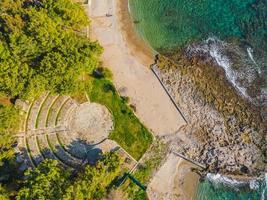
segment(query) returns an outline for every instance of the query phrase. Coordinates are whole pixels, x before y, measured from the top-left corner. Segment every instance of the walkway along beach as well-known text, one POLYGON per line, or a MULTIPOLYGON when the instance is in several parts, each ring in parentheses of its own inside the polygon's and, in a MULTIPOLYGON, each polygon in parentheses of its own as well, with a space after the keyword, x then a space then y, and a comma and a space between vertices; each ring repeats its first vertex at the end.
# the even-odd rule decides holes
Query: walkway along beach
POLYGON ((129 15, 128 10, 127 1, 103 0, 91 0, 89 3, 89 15, 92 21, 90 36, 93 39, 98 40, 105 49, 102 58, 104 66, 110 68, 113 73, 115 84, 122 96, 129 96, 131 104, 135 105, 136 109, 136 114, 147 127, 152 130, 156 137, 176 132, 186 122, 178 112, 159 82, 149 67, 153 62, 153 52, 141 41, 136 34, 129 15), (110 17, 106 17, 108 13, 110 17))
MULTIPOLYGON (((150 67, 154 62, 154 56, 152 51, 136 33, 128 10, 128 1, 118 0, 90 0, 88 4, 89 6, 89 14, 91 21, 90 38, 99 41, 104 48, 102 59, 104 66, 109 68, 113 72, 115 84, 122 96, 129 96, 131 104, 135 105, 136 109, 136 114, 147 127, 152 130, 155 136, 162 136, 177 133, 180 127, 186 124, 186 121, 182 114, 172 101, 153 72, 150 67)), ((171 198, 180 199, 185 197, 188 199, 194 199, 195 192, 198 181, 198 175, 191 172, 191 168, 197 166, 171 153, 166 162, 152 179, 148 187, 148 195, 153 199, 161 199, 166 195, 171 198), (161 171, 166 171, 163 174, 167 184, 171 189, 167 191, 162 190, 159 183, 155 185, 161 175, 161 171)))

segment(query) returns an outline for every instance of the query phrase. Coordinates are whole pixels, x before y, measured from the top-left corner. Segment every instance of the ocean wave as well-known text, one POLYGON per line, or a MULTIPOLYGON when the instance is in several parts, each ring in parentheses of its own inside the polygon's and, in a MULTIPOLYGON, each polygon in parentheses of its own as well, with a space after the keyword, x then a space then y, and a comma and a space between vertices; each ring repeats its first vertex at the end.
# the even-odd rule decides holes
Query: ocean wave
POLYGON ((247 50, 248 55, 251 60, 255 65, 260 75, 262 73, 261 69, 255 60, 253 54, 253 49, 250 47, 249 47, 245 50, 247 50))
POLYGON ((259 79, 260 80, 266 79, 266 75, 262 73, 260 66, 255 60, 253 54, 253 50, 250 46, 244 49, 234 44, 223 41, 215 37, 210 37, 201 43, 189 45, 186 49, 186 55, 190 58, 200 56, 205 59, 212 59, 216 64, 224 69, 227 80, 231 83, 238 93, 249 100, 255 104, 267 104, 267 93, 266 88, 261 87, 259 79))
MULTIPOLYGON (((260 187, 260 182, 262 182, 263 178, 261 177, 251 180, 247 181, 235 180, 237 179, 230 178, 226 176, 219 174, 214 174, 208 173, 206 177, 215 187, 218 186, 222 186, 222 185, 226 187, 235 188, 233 189, 237 190, 242 187, 248 187, 252 190, 258 190, 260 187)), ((265 180, 266 182, 266 179, 265 180)))
POLYGON ((208 180, 212 182, 215 186, 222 185, 227 185, 231 187, 239 187, 243 186, 248 185, 248 182, 236 180, 231 178, 229 178, 220 174, 214 174, 208 173, 206 177, 208 180))

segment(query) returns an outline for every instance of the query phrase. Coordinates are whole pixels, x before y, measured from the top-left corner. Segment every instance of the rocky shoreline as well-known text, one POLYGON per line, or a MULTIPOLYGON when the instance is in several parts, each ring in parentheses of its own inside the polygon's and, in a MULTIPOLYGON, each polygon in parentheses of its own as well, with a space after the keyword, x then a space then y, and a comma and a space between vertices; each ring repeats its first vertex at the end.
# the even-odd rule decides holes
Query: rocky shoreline
POLYGON ((189 59, 182 55, 177 53, 170 56, 170 59, 163 56, 158 56, 156 71, 160 79, 184 115, 188 123, 177 131, 174 135, 166 136, 165 139, 175 150, 192 159, 207 166, 205 172, 219 173, 227 175, 242 176, 258 176, 265 171, 266 159, 266 118, 264 118, 266 108, 254 106, 237 94, 234 89, 226 80, 223 70, 215 65, 211 60, 206 60, 198 58, 189 59))

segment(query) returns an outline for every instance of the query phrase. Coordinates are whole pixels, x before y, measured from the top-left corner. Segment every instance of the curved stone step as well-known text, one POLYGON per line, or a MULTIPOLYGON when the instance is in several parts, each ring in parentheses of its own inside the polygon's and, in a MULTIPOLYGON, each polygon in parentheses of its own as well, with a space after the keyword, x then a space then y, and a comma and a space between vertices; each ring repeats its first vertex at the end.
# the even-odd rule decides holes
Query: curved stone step
POLYGON ((42 94, 40 98, 39 98, 35 101, 34 102, 31 108, 27 122, 27 130, 30 130, 35 129, 36 125, 36 121, 38 117, 39 111, 42 105, 42 104, 46 99, 48 95, 48 93, 43 93, 45 94, 42 94))
POLYGON ((90 145, 88 144, 82 144, 82 142, 78 139, 76 140, 72 138, 74 138, 73 135, 69 135, 74 133, 68 131, 64 131, 64 132, 57 133, 57 138, 58 136, 59 141, 63 146, 64 144, 64 149, 70 154, 74 157, 79 158, 77 159, 82 159, 85 157, 86 153, 87 150, 90 145))
POLYGON ((82 160, 75 158, 66 152, 60 144, 58 140, 56 135, 54 134, 50 134, 52 135, 48 135, 47 137, 49 144, 50 147, 53 151, 57 158, 67 165, 74 168, 79 168, 81 166, 82 162, 82 160))
POLYGON ((37 143, 37 140, 35 135, 28 137, 26 137, 27 149, 28 150, 32 160, 33 160, 33 161, 36 167, 41 161, 42 163, 43 157, 40 151, 39 147, 37 143))
POLYGON ((29 168, 33 168, 34 166, 34 165, 31 160, 28 153, 26 145, 24 139, 24 137, 19 137, 18 139, 17 137, 18 146, 18 150, 19 150, 16 154, 16 161, 21 164, 20 165, 19 169, 20 171, 24 171, 29 168))
POLYGON ((74 110, 75 109, 78 107, 78 103, 75 100, 71 99, 67 102, 66 102, 58 114, 56 121, 56 125, 66 125, 69 117, 74 110))
POLYGON ((50 108, 49 111, 47 118, 46 128, 47 127, 55 127, 56 123, 56 121, 58 114, 59 113, 61 109, 67 101, 69 101, 70 98, 66 96, 59 96, 50 108))
POLYGON ((44 128, 46 127, 46 123, 49 109, 52 104, 53 106, 53 102, 59 97, 57 96, 49 95, 46 99, 44 103, 43 103, 41 108, 40 111, 37 123, 37 128, 44 128))
POLYGON ((115 150, 120 148, 115 141, 107 139, 104 140, 96 144, 91 145, 85 141, 82 141, 77 138, 78 139, 73 139, 77 134, 74 132, 69 131, 65 131, 63 132, 57 133, 58 138, 60 143, 64 145, 64 149, 70 154, 74 157, 81 159, 87 158, 87 159, 90 163, 94 163, 99 157, 97 156, 101 153, 105 153, 115 151, 115 150))
POLYGON ((42 135, 38 135, 37 138, 38 144, 39 142, 40 150, 41 152, 44 157, 50 159, 56 159, 56 158, 49 146, 48 141, 47 143, 46 135, 44 134, 42 135))
POLYGON ((20 114, 20 119, 21 119, 19 123, 19 132, 24 132, 25 130, 25 126, 27 118, 27 113, 22 113, 24 114, 20 114))
POLYGON ((57 160, 63 167, 67 167, 67 165, 65 165, 62 161, 58 159, 50 148, 47 140, 46 134, 42 134, 44 135, 39 135, 37 136, 37 140, 39 144, 40 148, 40 150, 44 158, 49 159, 57 160))

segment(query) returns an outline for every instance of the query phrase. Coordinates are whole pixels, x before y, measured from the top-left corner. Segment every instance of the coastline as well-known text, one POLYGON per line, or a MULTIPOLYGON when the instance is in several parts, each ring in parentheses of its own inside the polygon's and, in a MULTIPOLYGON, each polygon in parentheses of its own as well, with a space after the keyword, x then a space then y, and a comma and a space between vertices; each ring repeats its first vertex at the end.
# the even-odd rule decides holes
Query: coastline
POLYGON ((121 32, 125 41, 126 41, 131 54, 141 61, 144 65, 148 67, 152 64, 154 63, 155 54, 154 50, 150 47, 146 43, 138 34, 134 26, 133 20, 129 11, 129 0, 118 0, 117 3, 117 9, 116 15, 117 15, 119 20, 118 20, 121 32))
MULTIPOLYGON (((119 1, 113 2, 116 8, 115 16, 117 19, 117 24, 119 28, 119 31, 125 44, 128 53, 138 62, 142 63, 142 67, 147 67, 153 63, 153 52, 139 36, 134 27, 133 21, 128 10, 128 0, 126 1, 119 1)), ((172 190, 168 190, 170 196, 177 193, 181 190, 190 191, 190 193, 195 193, 197 190, 197 185, 193 188, 191 184, 190 187, 185 187, 188 189, 183 189, 183 184, 179 185, 180 181, 176 181, 175 183, 177 187, 172 190)), ((254 174, 253 177, 244 175, 231 175, 222 173, 222 176, 239 181, 249 182, 251 180, 255 178, 254 174)), ((208 121, 219 121, 221 125, 223 121, 221 117, 219 112, 214 112, 207 106, 202 110, 206 113, 214 113, 214 119, 207 116, 208 121)), ((196 177, 195 179, 183 173, 180 164, 174 164, 174 167, 169 171, 173 172, 174 168, 177 167, 177 171, 187 179, 192 181, 193 179, 196 180, 196 177)), ((220 159, 226 160, 225 162, 229 161, 229 165, 225 164, 228 168, 225 170, 233 171, 233 169, 227 169, 232 165, 235 155, 228 154, 230 159, 223 159, 222 155, 220 159)), ((158 195, 166 195, 166 191, 164 190, 153 189, 152 194, 157 196, 158 195)), ((174 184, 174 173, 170 173, 161 177, 165 178, 168 181, 172 180, 172 184, 174 184)), ((154 187, 160 187, 161 181, 155 181, 159 183, 154 184, 154 187)), ((201 68, 196 75, 201 75, 203 70, 201 68)), ((230 105, 227 112, 232 113, 232 109, 230 105)), ((221 104, 214 105, 218 107, 219 111, 221 108, 221 104)), ((227 135, 224 135, 226 139, 224 140, 229 142, 227 135)), ((186 132, 192 128, 188 127, 188 130, 182 130, 186 132)), ((199 64, 195 61, 192 61, 193 64, 199 64)), ((230 102, 229 105, 236 103, 234 102, 230 102)), ((205 155, 210 152, 204 151, 205 155)), ((243 159, 243 158, 237 155, 238 158, 243 159)), ((241 105, 238 99, 237 103, 241 105)), ((247 162, 248 158, 243 161, 247 162)), ((154 198, 151 199, 162 199, 160 198, 154 198)), ((221 75, 219 79, 223 79, 221 75)), ((184 102, 188 103, 188 99, 184 102)), ((241 159, 240 163, 244 163, 241 159)), ((220 129, 216 129, 217 132, 220 129)), ((224 142, 223 140, 218 142, 224 142)), ((245 163, 244 165, 250 165, 245 163)), ((177 136, 179 134, 176 132, 177 136)), ((193 196, 190 197, 193 198, 193 196)))
MULTIPOLYGON (((183 127, 179 132, 184 132, 187 136, 191 138, 192 143, 183 140, 183 138, 179 138, 180 142, 171 141, 176 148, 183 147, 179 150, 183 155, 188 156, 197 161, 208 166, 207 172, 219 173, 224 176, 239 181, 248 181, 257 177, 259 172, 253 163, 253 159, 258 158, 257 166, 264 167, 260 159, 261 152, 256 147, 253 142, 244 140, 238 133, 243 131, 249 127, 253 128, 257 123, 253 123, 257 118, 257 112, 252 113, 249 106, 247 106, 231 88, 225 87, 226 81, 222 74, 219 79, 213 79, 217 74, 212 65, 194 62, 185 65, 185 60, 177 58, 175 63, 171 60, 161 57, 159 64, 159 70, 161 75, 161 79, 170 92, 178 105, 186 116, 189 122, 187 127, 183 127), (233 117, 233 113, 237 113, 235 123, 228 122, 229 117, 233 117), (229 123, 229 127, 227 130, 224 126, 225 121, 229 123), (184 146, 193 151, 188 153, 188 150, 183 150, 184 146), (207 79, 212 84, 205 84, 207 79), (220 87, 223 93, 216 89, 220 87), (201 133, 199 127, 204 127, 201 133), (242 172, 243 167, 248 170, 242 172), (244 126, 245 128, 240 128, 240 124, 244 126), (242 122, 248 125, 245 127, 242 122), (195 144, 202 144, 200 147, 195 144), (210 75, 210 79, 205 77, 210 75), (185 145, 180 145, 182 141, 185 145), (234 143, 230 141, 239 141, 234 143), (213 98, 215 103, 213 105, 213 98)), ((246 134, 251 134, 247 130, 246 134)))
MULTIPOLYGON (((130 97, 130 103, 136 107, 136 114, 140 119, 155 135, 160 137, 176 133, 186 122, 171 101, 158 80, 150 69, 150 65, 154 63, 154 56, 152 51, 138 35, 134 28, 128 8, 128 1, 120 0, 114 0, 110 1, 106 0, 91 0, 90 4, 89 15, 91 19, 91 28, 92 26, 91 38, 97 40, 104 48, 104 52, 102 58, 103 64, 109 68, 113 73, 113 79, 116 87, 122 96, 126 96, 130 97), (113 16, 106 18, 106 12, 113 16)), ((190 171, 191 166, 197 168, 192 164, 183 164, 188 162, 183 159, 173 155, 171 163, 168 168, 170 172, 175 173, 168 173, 164 178, 171 181, 173 187, 170 191, 170 195, 175 195, 175 197, 182 192, 188 199, 193 199, 197 189, 197 185, 199 178, 196 173, 190 171), (189 184, 193 182, 194 184, 189 184)), ((164 167, 169 163, 162 165, 159 171, 164 171, 164 167)), ((156 191, 161 192, 157 187, 161 188, 160 184, 156 184, 156 191)))
POLYGON ((166 160, 159 170, 156 173, 150 182, 148 186, 148 193, 149 199, 162 200, 174 200, 172 199, 179 200, 194 200, 197 192, 197 186, 199 182, 199 175, 191 171, 191 167, 192 168, 200 169, 193 164, 179 157, 172 153, 169 153, 166 160))
MULTIPOLYGON (((148 66, 151 62, 152 58, 154 58, 153 51, 152 49, 148 47, 143 39, 139 37, 134 27, 133 21, 129 12, 128 8, 129 0, 119 0, 117 5, 119 9, 117 13, 119 17, 120 27, 120 28, 125 40, 129 46, 129 48, 132 54, 137 58, 141 60, 144 64, 148 66), (133 52, 138 52, 134 55, 133 52)), ((237 175, 221 174, 224 176, 231 179, 241 182, 249 182, 249 181, 257 179, 259 177, 254 177, 242 175, 237 175)), ((184 161, 182 162, 186 162, 188 161, 184 161)))
POLYGON ((154 134, 154 136, 162 136, 174 133, 182 126, 186 124, 186 123, 169 98, 149 67, 154 63, 153 53, 138 36, 134 29, 133 23, 131 22, 130 15, 128 11, 128 1, 104 0, 91 0, 89 4, 89 16, 91 20, 91 27, 90 38, 99 42, 104 49, 104 53, 102 55, 103 66, 107 67, 113 72, 113 81, 121 96, 127 96, 130 98, 130 102, 136 109, 136 114, 139 118, 154 134), (111 15, 107 18, 107 13, 111 15))

